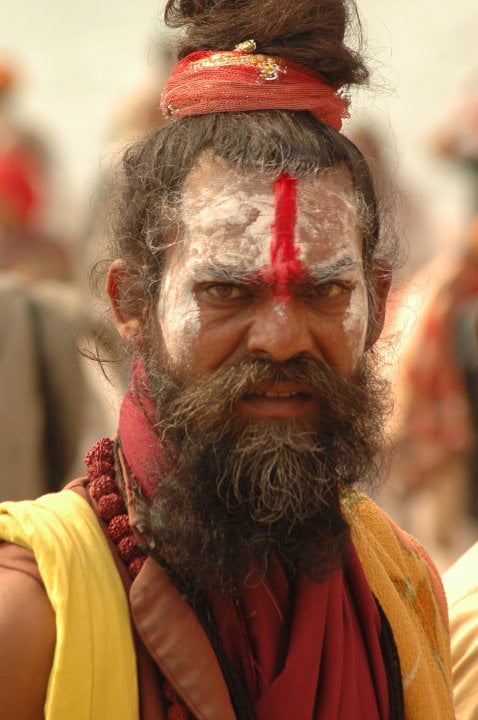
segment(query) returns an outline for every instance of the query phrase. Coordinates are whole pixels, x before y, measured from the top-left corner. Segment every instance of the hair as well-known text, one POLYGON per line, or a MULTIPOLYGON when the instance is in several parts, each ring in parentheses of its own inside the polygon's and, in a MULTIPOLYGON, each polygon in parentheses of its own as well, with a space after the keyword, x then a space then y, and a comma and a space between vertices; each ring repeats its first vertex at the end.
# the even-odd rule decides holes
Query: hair
MULTIPOLYGON (((275 174, 287 172, 298 178, 343 165, 351 174, 362 227, 365 272, 378 265, 384 253, 377 204, 370 168, 351 140, 306 112, 270 110, 263 111, 217 113, 176 119, 129 147, 123 155, 119 175, 119 194, 113 219, 114 224, 112 256, 124 258, 130 274, 125 302, 140 298, 145 305, 153 308, 158 295, 165 262, 165 250, 174 235, 174 211, 185 179, 200 155, 207 151, 218 156, 240 171, 255 171, 275 174)), ((368 72, 359 51, 348 46, 345 38, 353 32, 357 46, 361 47, 361 27, 353 0, 176 0, 167 0, 164 19, 168 26, 181 29, 177 52, 179 58, 200 49, 231 49, 241 41, 254 37, 258 52, 286 57, 320 73, 334 86, 347 90, 353 85, 367 83, 368 72)), ((373 317, 374 286, 369 278, 370 316, 373 317)))

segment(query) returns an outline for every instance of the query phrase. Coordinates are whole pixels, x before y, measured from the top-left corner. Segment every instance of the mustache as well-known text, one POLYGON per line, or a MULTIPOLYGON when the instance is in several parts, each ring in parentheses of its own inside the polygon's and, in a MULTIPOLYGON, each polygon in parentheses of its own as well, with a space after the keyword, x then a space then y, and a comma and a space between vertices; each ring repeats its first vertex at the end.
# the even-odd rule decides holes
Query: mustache
POLYGON ((325 410, 330 419, 339 420, 345 414, 355 416, 354 407, 360 407, 365 400, 364 385, 361 381, 361 376, 366 374, 366 365, 360 366, 355 377, 348 379, 343 377, 323 362, 308 355, 300 355, 282 362, 260 357, 246 356, 212 373, 200 378, 190 379, 183 383, 174 382, 170 377, 165 384, 163 375, 161 405, 166 411, 158 424, 163 431, 175 426, 178 419, 187 417, 189 426, 200 425, 203 429, 208 424, 204 411, 207 406, 207 417, 218 415, 225 417, 233 415, 235 406, 242 397, 253 392, 259 384, 272 385, 279 383, 295 383, 306 386, 321 405, 321 415, 325 410), (349 401, 344 407, 344 395, 349 401))

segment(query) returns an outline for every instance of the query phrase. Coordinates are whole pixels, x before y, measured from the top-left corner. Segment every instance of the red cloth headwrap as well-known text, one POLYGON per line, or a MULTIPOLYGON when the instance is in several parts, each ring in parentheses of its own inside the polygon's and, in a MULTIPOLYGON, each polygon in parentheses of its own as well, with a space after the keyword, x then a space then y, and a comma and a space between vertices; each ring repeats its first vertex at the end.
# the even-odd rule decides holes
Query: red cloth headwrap
POLYGON ((337 93, 338 88, 331 87, 321 75, 286 59, 258 54, 242 49, 231 51, 212 52, 208 51, 194 52, 178 62, 165 86, 161 98, 161 108, 164 114, 177 118, 187 116, 225 112, 279 109, 309 111, 320 120, 340 131, 343 118, 348 117, 348 100, 337 93))

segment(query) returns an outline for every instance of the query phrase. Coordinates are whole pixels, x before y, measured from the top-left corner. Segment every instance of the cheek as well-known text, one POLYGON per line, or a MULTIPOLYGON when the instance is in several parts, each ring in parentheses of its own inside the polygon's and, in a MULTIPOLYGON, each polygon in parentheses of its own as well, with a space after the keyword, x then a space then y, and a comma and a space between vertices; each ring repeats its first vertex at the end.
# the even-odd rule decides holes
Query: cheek
POLYGON ((200 330, 200 324, 199 309, 192 290, 192 281, 186 271, 175 274, 173 279, 169 274, 164 277, 160 300, 158 306, 158 319, 166 352, 173 363, 177 363, 189 357, 189 351, 200 330))

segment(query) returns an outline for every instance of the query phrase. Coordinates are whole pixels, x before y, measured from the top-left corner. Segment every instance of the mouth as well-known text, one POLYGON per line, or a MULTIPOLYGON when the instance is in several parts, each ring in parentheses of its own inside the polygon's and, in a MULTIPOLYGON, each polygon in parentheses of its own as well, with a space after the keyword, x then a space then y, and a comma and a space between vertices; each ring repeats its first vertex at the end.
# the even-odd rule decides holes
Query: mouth
POLYGON ((313 405, 313 394, 310 388, 302 385, 298 386, 287 383, 281 383, 268 388, 259 387, 244 395, 238 403, 238 410, 241 415, 251 417, 270 417, 285 418, 296 417, 310 413, 313 405))

